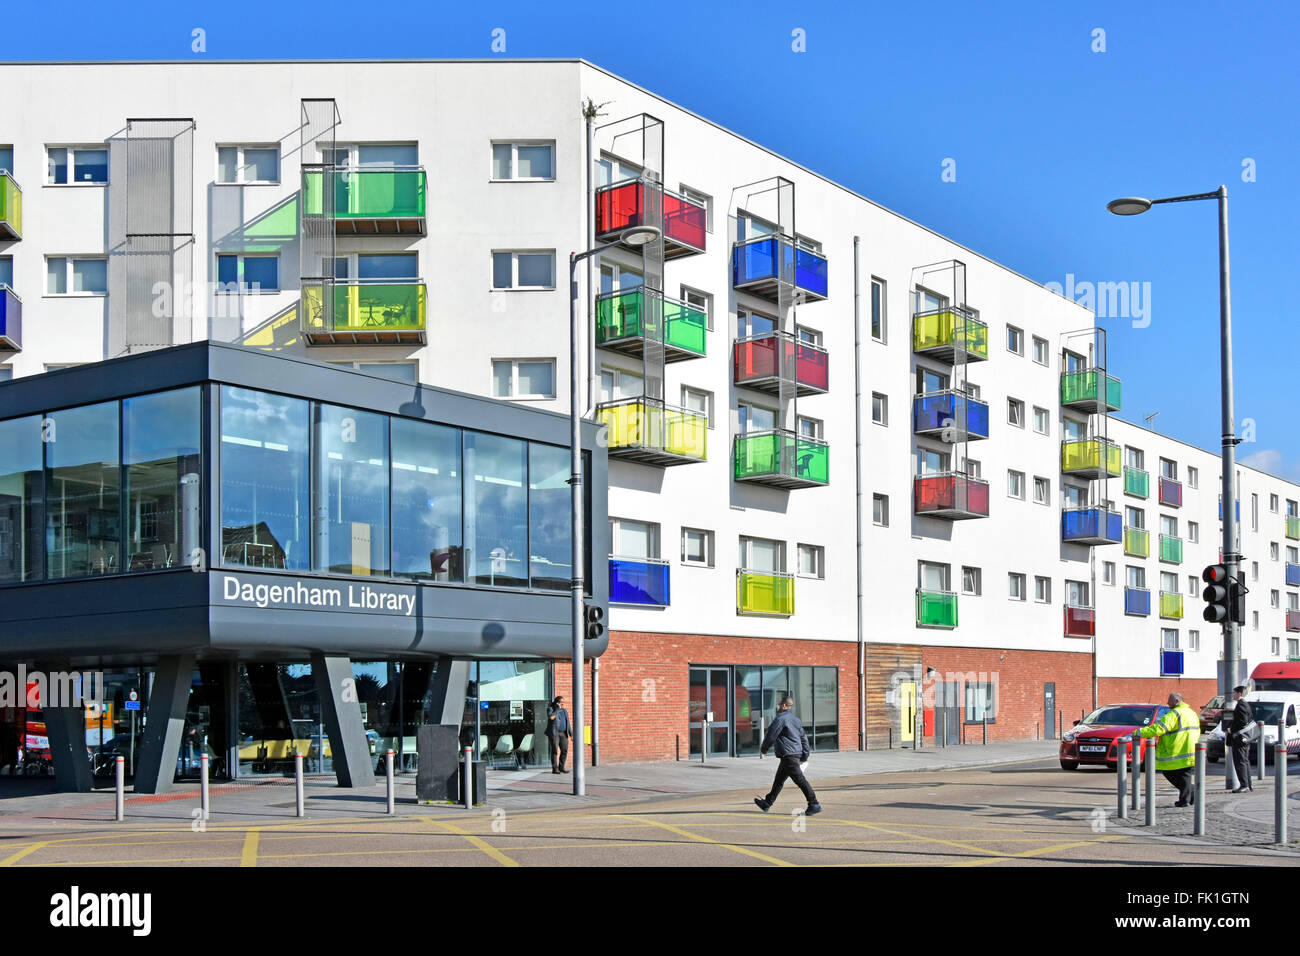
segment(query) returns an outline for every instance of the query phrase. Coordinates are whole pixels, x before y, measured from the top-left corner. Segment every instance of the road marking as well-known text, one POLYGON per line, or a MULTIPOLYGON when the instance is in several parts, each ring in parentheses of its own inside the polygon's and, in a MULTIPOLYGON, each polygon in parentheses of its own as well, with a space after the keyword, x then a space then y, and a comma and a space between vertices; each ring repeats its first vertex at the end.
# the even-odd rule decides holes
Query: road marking
POLYGON ((51 841, 43 841, 30 844, 24 848, 0 861, 0 867, 5 867, 10 866, 27 856, 46 846, 51 841))
POLYGON ((516 867, 521 865, 479 837, 453 824, 430 817, 421 817, 427 822, 434 825, 443 827, 447 830, 461 836, 503 866, 516 867))
POLYGON ((256 828, 251 828, 246 832, 240 859, 240 867, 257 867, 258 846, 260 841, 260 831, 256 828))
POLYGON ((1019 859, 1024 859, 1041 854, 1066 850, 1101 843, 1110 842, 1127 839, 1123 836, 1108 836, 1092 840, 1087 840, 1049 846, 1014 854, 1002 854, 984 859, 969 861, 961 861, 949 865, 954 866, 977 866, 995 862, 1004 862, 1019 859))
POLYGON ((740 854, 756 858, 775 865, 784 866, 795 866, 796 864, 763 854, 740 846, 711 839, 662 822, 629 815, 620 815, 627 819, 634 820, 661 828, 693 840, 699 843, 716 845, 733 851, 740 854))

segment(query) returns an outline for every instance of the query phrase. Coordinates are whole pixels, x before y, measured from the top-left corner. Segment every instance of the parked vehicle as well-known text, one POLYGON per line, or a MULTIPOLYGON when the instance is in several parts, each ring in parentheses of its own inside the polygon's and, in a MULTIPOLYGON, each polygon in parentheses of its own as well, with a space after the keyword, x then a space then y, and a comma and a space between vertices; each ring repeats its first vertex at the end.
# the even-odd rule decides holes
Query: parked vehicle
MULTIPOLYGON (((1300 692, 1280 691, 1256 691, 1245 695, 1244 700, 1250 704, 1255 721, 1259 723, 1265 744, 1265 763, 1273 760, 1274 747, 1278 738, 1277 725, 1280 718, 1286 721, 1287 755, 1300 753, 1300 734, 1294 729, 1300 716, 1300 692)), ((1207 740, 1207 759, 1213 762, 1223 760, 1226 745, 1221 737, 1215 736, 1207 740)), ((1258 740, 1250 745, 1250 760, 1255 761, 1258 750, 1258 740)))
POLYGON ((1213 729, 1221 721, 1224 708, 1225 698, 1222 694, 1213 698, 1200 710, 1199 715, 1202 733, 1213 729))
POLYGON ((1105 766, 1112 770, 1117 767, 1118 739, 1133 734, 1137 729, 1148 725, 1168 712, 1168 705, 1146 704, 1117 704, 1100 707, 1081 721, 1075 721, 1073 729, 1063 735, 1059 750, 1060 765, 1063 770, 1076 770, 1082 765, 1105 766))

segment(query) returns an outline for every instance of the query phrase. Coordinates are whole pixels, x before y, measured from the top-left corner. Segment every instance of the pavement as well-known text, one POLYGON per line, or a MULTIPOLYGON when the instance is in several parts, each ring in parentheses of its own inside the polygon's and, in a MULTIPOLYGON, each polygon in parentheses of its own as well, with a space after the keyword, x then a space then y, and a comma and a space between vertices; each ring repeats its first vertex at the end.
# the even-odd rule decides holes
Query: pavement
POLYGON ((424 866, 609 865, 953 865, 1300 865, 1296 848, 1269 846, 1260 827, 1266 802, 1271 829, 1271 783, 1253 797, 1212 798, 1212 820, 1223 822, 1217 838, 1191 840, 1191 816, 1168 808, 1175 794, 1161 779, 1157 828, 1144 828, 1114 819, 1115 775, 1104 770, 1061 771, 1053 740, 924 750, 813 755, 808 771, 825 811, 807 818, 799 791, 788 784, 771 813, 760 813, 751 800, 767 790, 777 764, 772 759, 721 758, 704 763, 619 764, 588 769, 586 798, 571 795, 572 778, 543 771, 490 771, 487 805, 473 809, 416 804, 413 777, 398 778, 396 816, 387 816, 384 783, 364 791, 342 790, 326 780, 307 779, 307 818, 295 818, 293 781, 277 779, 212 785, 210 820, 199 820, 197 787, 186 784, 165 795, 127 795, 125 822, 114 822, 112 790, 85 794, 54 794, 51 780, 0 777, 0 866, 129 866, 420 865, 424 866))

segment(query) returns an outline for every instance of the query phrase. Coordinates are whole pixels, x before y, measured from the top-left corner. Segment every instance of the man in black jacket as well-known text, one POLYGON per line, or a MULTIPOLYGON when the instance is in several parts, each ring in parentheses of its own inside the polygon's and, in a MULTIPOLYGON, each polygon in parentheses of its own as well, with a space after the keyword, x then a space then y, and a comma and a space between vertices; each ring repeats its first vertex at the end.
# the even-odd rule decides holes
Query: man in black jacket
POLYGON ((548 707, 548 722, 546 733, 550 745, 553 769, 552 774, 570 773, 565 767, 572 737, 572 729, 568 712, 563 706, 563 696, 556 696, 548 707))
POLYGON ((1239 793, 1254 789, 1250 772, 1249 752, 1252 734, 1247 732, 1248 726, 1254 723, 1253 710, 1244 698, 1246 690, 1245 686, 1236 686, 1233 692, 1234 705, 1231 711, 1231 720, 1226 730, 1233 749, 1233 762, 1239 786, 1232 792, 1239 793))
POLYGON ((762 811, 767 812, 778 796, 786 779, 792 780, 800 789, 808 802, 806 816, 821 812, 821 807, 813 790, 801 770, 801 763, 806 762, 810 754, 810 748, 802 723, 793 712, 794 698, 787 694, 782 697, 777 716, 768 728, 760 749, 764 755, 770 749, 774 749, 779 762, 773 785, 766 797, 755 797, 754 802, 762 811))

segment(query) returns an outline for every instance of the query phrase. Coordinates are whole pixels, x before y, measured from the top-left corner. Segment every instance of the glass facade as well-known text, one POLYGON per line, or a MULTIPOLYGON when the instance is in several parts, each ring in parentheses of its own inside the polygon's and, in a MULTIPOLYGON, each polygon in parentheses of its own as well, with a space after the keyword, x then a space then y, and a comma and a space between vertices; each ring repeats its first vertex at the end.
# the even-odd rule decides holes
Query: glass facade
MULTIPOLYGON (((548 721, 548 705, 552 697, 552 664, 546 661, 480 661, 475 664, 472 673, 478 692, 469 700, 462 728, 462 745, 475 746, 476 754, 491 767, 501 769, 548 766, 550 762, 549 742, 545 734, 548 721)), ((578 746, 579 735, 577 731, 570 747, 578 746)), ((572 716, 572 705, 566 700, 565 704, 572 716)))
POLYGON ((462 495, 461 438, 458 429, 396 417, 392 422, 392 572, 396 576, 455 583, 463 581, 462 495))
POLYGON ((737 665, 733 667, 734 701, 735 755, 758 755, 765 730, 776 717, 782 696, 788 693, 795 696, 794 714, 799 717, 814 751, 834 751, 839 749, 838 724, 838 668, 832 667, 737 665))
POLYGON ((44 524, 42 512, 44 502, 42 420, 38 415, 0 422, 0 512, 0 584, 11 584, 37 580, 43 577, 43 568, 41 540, 44 524))
POLYGON ((196 387, 126 399, 122 403, 122 453, 126 502, 125 516, 126 556, 129 570, 150 570, 190 564, 190 556, 182 551, 183 544, 198 548, 201 441, 201 389, 196 387))
POLYGON ((346 575, 388 575, 389 566, 388 520, 389 491, 388 420, 386 416, 314 402, 312 410, 315 457, 313 499, 325 514, 313 513, 315 540, 313 570, 346 575))

